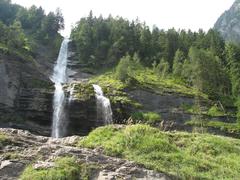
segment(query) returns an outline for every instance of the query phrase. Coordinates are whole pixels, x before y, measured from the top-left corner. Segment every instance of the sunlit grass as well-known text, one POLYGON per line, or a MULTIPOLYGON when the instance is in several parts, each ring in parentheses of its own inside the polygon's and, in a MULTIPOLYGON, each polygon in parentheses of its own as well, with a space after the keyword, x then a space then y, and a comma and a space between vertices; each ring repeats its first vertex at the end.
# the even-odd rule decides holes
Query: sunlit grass
POLYGON ((145 165, 145 167, 176 176, 186 179, 240 179, 240 140, 206 134, 197 134, 178 132, 172 133, 164 132, 146 125, 131 125, 119 129, 113 126, 108 126, 99 128, 90 133, 87 137, 79 142, 79 146, 89 147, 87 148, 103 147, 105 154, 126 158, 145 165))

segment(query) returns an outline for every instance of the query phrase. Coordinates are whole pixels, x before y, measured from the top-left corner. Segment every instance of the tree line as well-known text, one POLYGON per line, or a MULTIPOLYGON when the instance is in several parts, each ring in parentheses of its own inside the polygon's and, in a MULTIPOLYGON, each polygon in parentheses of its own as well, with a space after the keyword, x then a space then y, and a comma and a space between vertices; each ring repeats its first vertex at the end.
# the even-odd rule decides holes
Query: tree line
MULTIPOLYGON (((103 18, 102 16, 96 17, 90 12, 88 16, 81 19, 73 29, 71 35, 76 50, 76 54, 80 62, 91 67, 113 67, 119 63, 126 67, 131 64, 138 62, 145 67, 152 68, 160 72, 161 77, 166 75, 183 80, 187 85, 194 86, 203 92, 209 95, 213 98, 217 98, 221 96, 231 96, 237 101, 240 95, 240 46, 236 44, 225 42, 219 33, 211 28, 207 33, 200 29, 198 32, 171 29, 164 31, 155 26, 151 28, 138 20, 130 21, 121 17, 111 17, 103 18), (136 61, 136 53, 138 59, 136 61)), ((240 103, 238 103, 240 108, 240 103)))
POLYGON ((33 45, 36 41, 45 44, 49 44, 59 43, 58 40, 61 37, 58 31, 64 28, 64 20, 61 12, 58 8, 55 13, 51 12, 47 14, 45 14, 44 10, 40 7, 33 6, 28 9, 16 4, 12 4, 10 0, 0 0, 0 43, 2 51, 9 49, 15 49, 22 52, 27 51, 34 51, 33 45))

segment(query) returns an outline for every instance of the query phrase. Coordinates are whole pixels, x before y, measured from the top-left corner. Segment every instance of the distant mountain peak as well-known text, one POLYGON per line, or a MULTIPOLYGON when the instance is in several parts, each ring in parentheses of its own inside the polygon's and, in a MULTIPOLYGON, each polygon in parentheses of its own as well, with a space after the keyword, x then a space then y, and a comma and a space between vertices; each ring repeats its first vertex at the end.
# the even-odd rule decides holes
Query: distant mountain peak
POLYGON ((225 40, 233 42, 240 43, 240 0, 236 0, 233 4, 230 9, 224 12, 217 21, 214 26, 214 29, 218 30, 221 34, 225 40))

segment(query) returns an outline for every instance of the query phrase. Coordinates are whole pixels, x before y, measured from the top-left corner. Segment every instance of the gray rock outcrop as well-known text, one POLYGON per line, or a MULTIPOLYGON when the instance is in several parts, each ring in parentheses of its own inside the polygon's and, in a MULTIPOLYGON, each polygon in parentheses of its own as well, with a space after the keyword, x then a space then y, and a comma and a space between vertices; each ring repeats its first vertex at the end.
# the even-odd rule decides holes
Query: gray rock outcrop
POLYGON ((32 164, 35 169, 41 168, 42 169, 46 169, 54 167, 54 160, 59 157, 72 156, 76 158, 79 163, 83 163, 87 165, 93 164, 98 167, 92 174, 90 179, 95 180, 111 180, 117 179, 130 180, 134 179, 139 180, 167 180, 171 179, 168 175, 150 170, 146 169, 142 166, 129 161, 104 155, 100 149, 94 149, 92 150, 83 148, 75 147, 75 144, 82 138, 78 136, 67 137, 60 139, 54 139, 49 137, 36 136, 32 134, 27 131, 12 129, 0 129, 0 133, 8 137, 10 141, 8 145, 1 148, 0 155, 0 179, 9 180, 17 180, 24 170, 26 166, 32 164))
POLYGON ((240 15, 239 17, 240 11, 240 0, 236 0, 229 10, 225 11, 217 21, 214 26, 214 30, 215 29, 220 32, 220 33, 223 37, 225 40, 238 43, 240 42, 240 15))

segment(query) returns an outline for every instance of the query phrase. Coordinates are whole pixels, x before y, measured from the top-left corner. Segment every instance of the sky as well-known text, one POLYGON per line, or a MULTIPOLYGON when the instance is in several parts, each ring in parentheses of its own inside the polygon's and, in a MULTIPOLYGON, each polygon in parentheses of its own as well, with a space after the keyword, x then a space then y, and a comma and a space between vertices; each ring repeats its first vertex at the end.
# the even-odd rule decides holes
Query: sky
POLYGON ((180 29, 190 29, 194 31, 198 30, 200 28, 206 31, 211 28, 222 13, 230 8, 234 1, 235 0, 12 0, 13 3, 19 4, 25 7, 30 7, 31 5, 42 6, 47 13, 50 11, 55 11, 59 7, 62 11, 65 21, 65 30, 61 33, 66 36, 69 36, 72 26, 82 17, 86 17, 92 9, 93 14, 97 16, 101 14, 106 18, 110 13, 114 16, 121 16, 130 20, 134 20, 137 18, 142 22, 146 22, 147 25, 151 27, 155 25, 161 29, 167 29, 171 28, 180 29))

